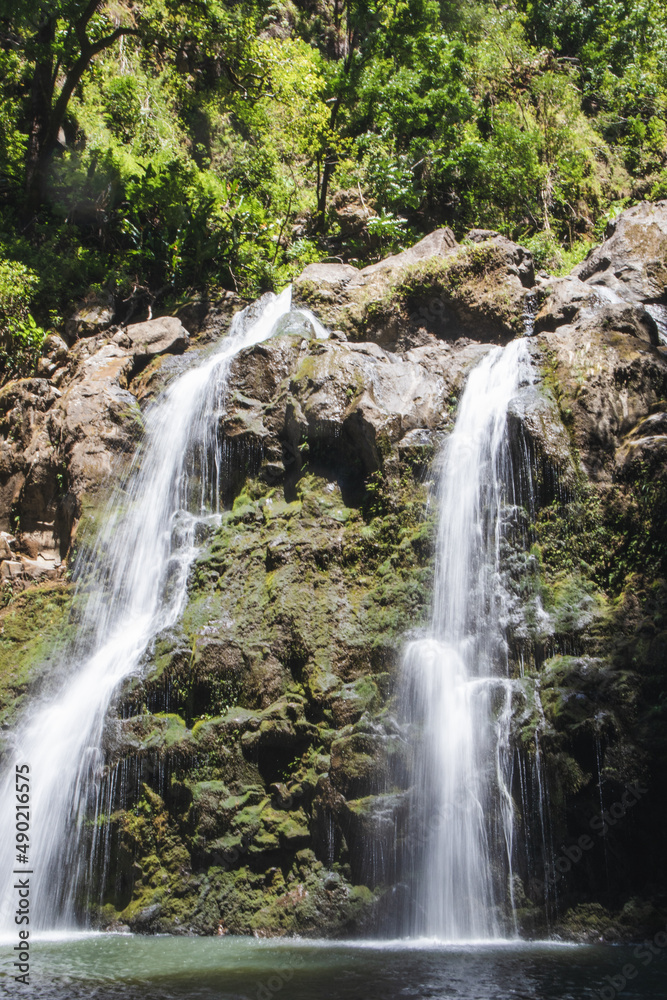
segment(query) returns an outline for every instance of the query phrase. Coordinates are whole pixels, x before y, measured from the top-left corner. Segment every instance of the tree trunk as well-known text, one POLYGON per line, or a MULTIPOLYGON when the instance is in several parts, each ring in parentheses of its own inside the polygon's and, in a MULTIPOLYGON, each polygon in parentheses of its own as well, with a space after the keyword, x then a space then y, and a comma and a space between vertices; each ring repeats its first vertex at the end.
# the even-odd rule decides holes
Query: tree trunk
POLYGON ((54 89, 53 48, 55 37, 56 21, 53 16, 42 22, 35 38, 37 54, 31 89, 31 105, 30 126, 26 159, 26 196, 28 213, 32 217, 43 200, 46 164, 52 151, 45 148, 50 122, 54 89))
POLYGON ((88 24, 102 0, 90 0, 78 21, 73 23, 72 27, 80 45, 79 54, 67 70, 54 60, 57 19, 52 15, 43 21, 33 39, 35 64, 31 90, 31 113, 26 165, 26 207, 29 218, 33 218, 45 198, 49 165, 58 144, 58 136, 65 119, 70 98, 95 55, 112 45, 125 34, 138 34, 137 28, 118 26, 107 35, 91 42, 86 33, 88 24), (56 97, 56 84, 58 76, 64 76, 64 80, 56 97))
POLYGON ((317 215, 318 215, 318 226, 323 232, 326 228, 326 214, 328 190, 329 183, 334 171, 335 161, 333 151, 329 150, 325 155, 321 183, 319 191, 317 215))
MULTIPOLYGON (((333 174, 337 160, 335 151, 328 148, 325 152, 321 180, 318 192, 318 205, 317 209, 318 227, 323 233, 326 229, 326 213, 328 190, 329 183, 333 174)), ((330 118, 330 129, 333 134, 337 118, 343 96, 339 93, 332 107, 330 118)), ((318 174, 319 172, 319 160, 318 162, 318 174)))

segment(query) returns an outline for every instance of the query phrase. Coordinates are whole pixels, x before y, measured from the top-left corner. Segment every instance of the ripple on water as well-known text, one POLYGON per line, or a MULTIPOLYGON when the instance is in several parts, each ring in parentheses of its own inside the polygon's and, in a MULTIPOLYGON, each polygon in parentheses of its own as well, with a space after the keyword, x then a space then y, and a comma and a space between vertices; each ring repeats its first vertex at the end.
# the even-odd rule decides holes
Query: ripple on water
POLYGON ((633 964, 638 973, 618 995, 623 1000, 663 1000, 667 995, 667 970, 660 954, 647 968, 633 955, 633 947, 577 946, 553 942, 474 942, 450 944, 423 940, 341 942, 296 940, 258 940, 247 938, 184 938, 98 934, 42 935, 32 941, 31 980, 28 989, 13 983, 11 944, 0 944, 0 996, 36 1000, 218 1000, 606 1000, 611 999, 609 979, 622 974, 622 967, 633 964))

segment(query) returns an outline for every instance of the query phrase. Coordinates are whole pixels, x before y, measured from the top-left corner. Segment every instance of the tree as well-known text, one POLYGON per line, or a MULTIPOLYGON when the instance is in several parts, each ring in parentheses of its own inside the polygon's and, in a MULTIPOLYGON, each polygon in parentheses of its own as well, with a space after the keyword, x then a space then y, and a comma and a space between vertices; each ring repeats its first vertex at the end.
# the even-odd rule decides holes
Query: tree
POLYGON ((103 0, 54 0, 0 0, 0 17, 5 45, 22 51, 29 77, 29 94, 27 115, 28 133, 25 179, 28 212, 33 214, 44 198, 44 184, 49 163, 57 147, 71 97, 95 56, 112 45, 124 35, 138 33, 130 7, 115 6, 113 15, 103 0))
POLYGON ((399 0, 395 4, 383 0, 337 0, 334 6, 335 56, 329 67, 330 115, 323 148, 318 159, 318 194, 317 215, 320 228, 326 228, 326 211, 329 187, 338 163, 340 145, 355 138, 354 131, 349 128, 359 96, 364 74, 375 57, 386 58, 396 69, 412 60, 415 48, 423 34, 439 28, 439 6, 432 0, 399 0))

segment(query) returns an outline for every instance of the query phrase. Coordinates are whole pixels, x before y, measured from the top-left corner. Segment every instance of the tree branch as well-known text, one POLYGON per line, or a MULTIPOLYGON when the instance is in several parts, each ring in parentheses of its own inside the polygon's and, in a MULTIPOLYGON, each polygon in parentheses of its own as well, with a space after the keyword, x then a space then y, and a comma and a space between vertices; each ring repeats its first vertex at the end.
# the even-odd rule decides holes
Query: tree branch
POLYGON ((102 0, 89 0, 88 4, 80 18, 74 25, 74 29, 81 45, 82 51, 89 42, 86 31, 88 24, 96 11, 101 5, 102 0))
POLYGON ((139 29, 127 26, 126 27, 120 26, 114 30, 111 34, 100 39, 96 42, 91 44, 89 50, 91 57, 95 55, 114 44, 122 36, 130 35, 139 36, 140 32, 139 29))
POLYGON ((94 43, 90 43, 86 37, 86 47, 82 51, 80 55, 66 75, 65 81, 53 107, 50 125, 45 143, 47 147, 54 142, 64 119, 68 104, 74 90, 80 81, 92 58, 97 54, 110 46, 123 35, 139 34, 138 29, 120 26, 111 33, 94 43))

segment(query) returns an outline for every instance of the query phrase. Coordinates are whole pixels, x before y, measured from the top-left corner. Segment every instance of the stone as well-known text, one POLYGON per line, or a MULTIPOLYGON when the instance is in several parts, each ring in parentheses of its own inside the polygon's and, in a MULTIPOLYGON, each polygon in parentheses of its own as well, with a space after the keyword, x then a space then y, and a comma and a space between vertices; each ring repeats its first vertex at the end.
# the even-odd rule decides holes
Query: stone
POLYGON ((335 741, 332 745, 330 775, 333 786, 343 794, 346 799, 358 799, 380 789, 385 771, 385 763, 383 757, 383 742, 381 737, 362 733, 355 733, 335 741))
POLYGON ((317 299, 324 301, 334 301, 336 296, 340 294, 348 283, 357 275, 358 271, 353 265, 328 263, 314 263, 307 266, 294 282, 294 292, 296 300, 308 296, 311 288, 316 291, 317 299))
POLYGON ((479 341, 503 343, 522 331, 525 323, 526 297, 535 280, 532 256, 526 249, 495 233, 485 233, 481 242, 458 246, 451 229, 436 230, 407 250, 355 272, 346 265, 310 265, 294 283, 295 301, 310 305, 330 328, 341 328, 351 340, 376 342, 389 350, 400 352, 428 341, 430 334, 452 342, 465 336, 479 341), (314 267, 332 269, 315 272, 314 267))
POLYGON ((412 265, 430 258, 445 256, 456 247, 456 240, 450 228, 436 231, 406 250, 360 270, 345 264, 309 264, 294 282, 293 293, 295 304, 303 303, 312 306, 328 327, 342 327, 346 335, 350 328, 347 318, 351 307, 357 304, 379 299, 389 288, 398 275, 412 265))
POLYGON ((5 559, 0 564, 0 575, 3 580, 10 580, 21 576, 23 572, 23 565, 21 561, 5 559))
POLYGON ((652 205, 642 204, 624 212, 610 229, 610 237, 565 279, 550 283, 546 300, 536 318, 537 341, 545 351, 552 378, 558 383, 560 411, 569 422, 579 453, 589 475, 599 481, 608 481, 644 450, 659 455, 662 445, 636 445, 629 436, 667 395, 667 360, 660 349, 660 330, 646 304, 650 298, 662 296, 667 285, 667 271, 663 273, 663 255, 667 249, 667 201, 652 205))
POLYGON ((466 240, 476 243, 480 243, 500 236, 500 234, 496 231, 478 228, 469 230, 466 234, 466 240))
POLYGON ((90 296, 77 306, 73 314, 65 322, 65 332, 70 345, 80 338, 94 336, 111 325, 114 318, 114 306, 112 297, 104 292, 90 296))
POLYGON ((121 347, 107 342, 92 354, 80 360, 76 374, 61 396, 53 418, 60 423, 66 451, 71 487, 77 496, 101 488, 112 471, 115 455, 125 450, 132 439, 138 410, 135 397, 124 387, 133 368, 133 359, 121 347))
POLYGON ((59 569, 62 561, 54 554, 52 557, 44 556, 40 553, 35 559, 22 557, 21 561, 22 571, 25 576, 32 580, 37 580, 42 577, 49 579, 56 579, 59 574, 59 569))
POLYGON ((13 547, 16 543, 16 538, 5 531, 0 531, 0 559, 12 559, 13 555, 13 547))
MULTIPOLYGON (((513 439, 518 444, 515 459, 519 468, 525 459, 520 450, 527 443, 539 461, 554 470, 553 485, 562 488, 573 486, 576 480, 576 470, 572 455, 570 439, 566 428, 563 424, 558 404, 548 386, 542 382, 523 386, 511 401, 508 410, 508 417, 513 439)), ((545 493, 539 498, 542 504, 550 503, 554 498, 545 493)))
POLYGON ((14 381, 0 389, 0 418, 4 430, 0 437, 0 529, 10 530, 9 510, 19 517, 18 551, 31 560, 30 575, 60 567, 61 560, 67 555, 85 494, 91 498, 104 488, 120 457, 131 451, 141 419, 136 397, 126 389, 136 366, 129 339, 125 346, 101 332, 76 341, 70 350, 61 338, 51 334, 44 343, 48 355, 40 359, 39 372, 50 376, 14 381))
POLYGON ((601 246, 595 249, 572 272, 575 277, 607 295, 611 294, 627 302, 639 303, 658 302, 663 299, 667 288, 667 201, 643 202, 625 211, 609 224, 605 240, 601 246))
POLYGON ((189 334, 179 319, 175 317, 161 317, 128 326, 125 332, 136 358, 143 360, 166 353, 182 354, 189 344, 189 334))
POLYGON ((242 735, 241 742, 244 753, 253 756, 262 750, 271 749, 298 748, 311 741, 317 734, 316 728, 304 718, 304 707, 302 703, 284 698, 275 703, 261 714, 258 720, 259 724, 256 729, 247 731, 242 735))
MULTIPOLYGON (((233 362, 232 373, 235 387, 222 427, 229 447, 235 449, 266 482, 275 485, 298 473, 311 450, 328 452, 330 462, 355 460, 365 475, 381 470, 388 450, 414 432, 431 432, 448 424, 448 400, 459 391, 470 368, 479 361, 488 348, 475 343, 453 351, 450 346, 431 337, 426 345, 402 354, 384 349, 373 342, 364 344, 342 341, 310 341, 300 348, 293 337, 278 337, 241 353, 233 362)), ((282 550, 277 541, 270 548, 270 558, 275 561, 282 550)), ((230 491, 239 489, 235 477, 230 477, 230 491)))
POLYGON ((36 373, 38 377, 45 378, 50 378, 57 368, 56 364, 48 358, 41 357, 37 362, 36 373))
POLYGON ((45 339, 42 348, 42 353, 43 357, 48 359, 55 364, 62 364, 67 360, 69 352, 68 346, 63 339, 56 334, 50 333, 45 339))
POLYGON ((603 300, 599 292, 576 277, 570 276, 551 280, 541 291, 541 295, 546 296, 542 306, 535 317, 534 331, 539 332, 546 330, 553 330, 572 321, 580 314, 582 309, 592 309, 599 305, 603 300))

